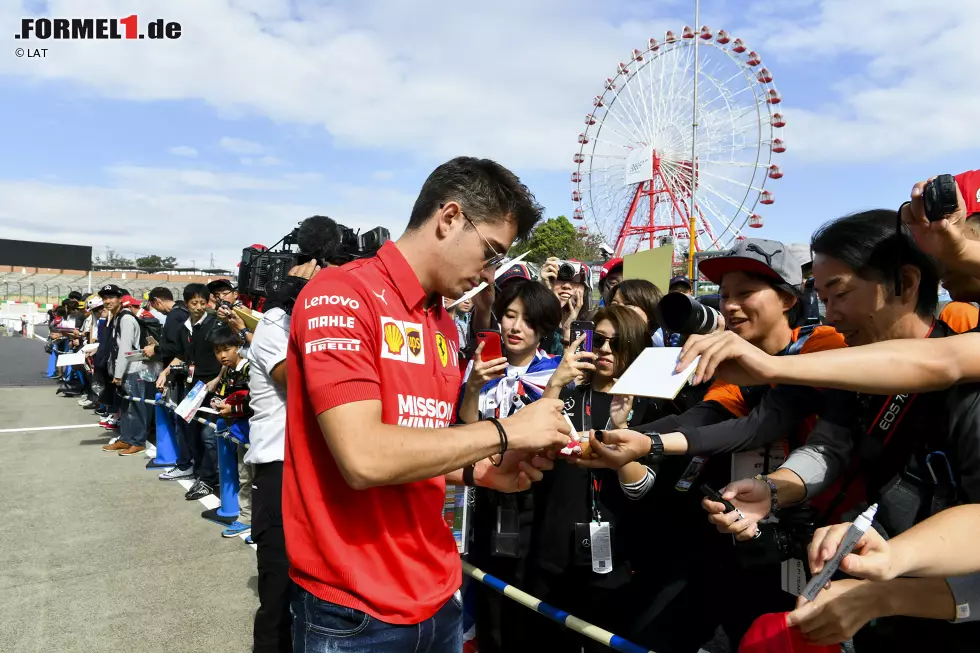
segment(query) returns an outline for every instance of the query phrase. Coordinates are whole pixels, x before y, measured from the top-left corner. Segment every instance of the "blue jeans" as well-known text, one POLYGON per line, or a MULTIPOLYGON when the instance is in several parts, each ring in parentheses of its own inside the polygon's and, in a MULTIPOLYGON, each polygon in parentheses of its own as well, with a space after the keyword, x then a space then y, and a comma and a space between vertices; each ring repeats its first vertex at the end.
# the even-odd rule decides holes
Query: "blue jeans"
POLYGON ((396 625, 383 622, 362 612, 319 599, 295 584, 290 609, 293 616, 293 653, 462 653, 462 604, 457 594, 450 598, 433 617, 414 625, 396 625))
MULTIPOLYGON (((150 406, 142 402, 124 400, 125 402, 119 424, 120 430, 120 438, 123 442, 135 446, 145 446, 147 438, 150 406)), ((128 396, 143 399, 147 397, 146 383, 136 374, 124 374, 122 386, 123 392, 128 396)))

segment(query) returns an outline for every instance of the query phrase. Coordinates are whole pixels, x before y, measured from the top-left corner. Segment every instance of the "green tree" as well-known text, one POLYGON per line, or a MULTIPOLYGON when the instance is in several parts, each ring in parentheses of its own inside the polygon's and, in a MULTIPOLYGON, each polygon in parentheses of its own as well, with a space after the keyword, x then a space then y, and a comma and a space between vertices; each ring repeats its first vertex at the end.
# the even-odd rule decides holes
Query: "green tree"
POLYGON ((602 241, 600 236, 576 229, 563 214, 541 223, 524 239, 515 244, 509 253, 511 257, 527 252, 526 260, 540 265, 549 257, 587 261, 599 260, 601 256, 599 246, 602 241))
POLYGON ((167 269, 175 267, 177 263, 177 258, 172 256, 164 257, 157 255, 147 255, 136 259, 136 266, 141 268, 157 270, 158 269, 167 269))
POLYGON ((130 259, 125 258, 121 256, 114 250, 110 248, 106 248, 106 255, 103 257, 96 256, 93 262, 95 265, 100 266, 126 268, 134 267, 134 262, 130 259))

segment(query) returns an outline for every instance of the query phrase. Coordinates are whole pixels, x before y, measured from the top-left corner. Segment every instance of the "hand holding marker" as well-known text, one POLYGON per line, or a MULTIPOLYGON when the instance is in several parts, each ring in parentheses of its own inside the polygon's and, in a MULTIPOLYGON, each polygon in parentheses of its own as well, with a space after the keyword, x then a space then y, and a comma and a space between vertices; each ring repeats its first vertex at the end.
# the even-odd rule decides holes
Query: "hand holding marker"
POLYGON ((819 593, 827 584, 839 568, 844 558, 852 551, 866 531, 870 528, 879 505, 874 504, 858 517, 849 528, 844 538, 841 542, 835 554, 824 566, 820 572, 814 575, 803 591, 802 596, 808 601, 813 601, 819 593))

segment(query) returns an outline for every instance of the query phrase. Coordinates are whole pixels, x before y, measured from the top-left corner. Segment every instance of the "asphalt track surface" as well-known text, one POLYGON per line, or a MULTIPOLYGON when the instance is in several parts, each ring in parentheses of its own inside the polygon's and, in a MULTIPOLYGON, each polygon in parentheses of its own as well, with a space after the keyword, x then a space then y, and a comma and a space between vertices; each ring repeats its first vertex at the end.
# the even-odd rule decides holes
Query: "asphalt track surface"
POLYGON ((257 606, 255 553, 241 538, 220 538, 220 526, 201 518, 202 503, 183 500, 184 489, 177 483, 159 481, 142 456, 122 457, 101 451, 109 436, 97 424, 99 418, 77 406, 75 400, 55 396, 56 382, 42 377, 46 362, 42 341, 0 336, 0 517, 0 652, 211 653, 251 650, 252 619, 257 606))

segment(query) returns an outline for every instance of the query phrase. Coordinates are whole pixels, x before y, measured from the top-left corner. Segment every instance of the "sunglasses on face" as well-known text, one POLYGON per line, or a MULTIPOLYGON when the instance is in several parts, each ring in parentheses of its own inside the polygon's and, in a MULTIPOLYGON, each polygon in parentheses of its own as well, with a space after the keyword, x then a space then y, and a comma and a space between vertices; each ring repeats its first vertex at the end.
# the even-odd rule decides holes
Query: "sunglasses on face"
POLYGON ((608 336, 598 333, 593 333, 592 339, 593 351, 598 351, 602 349, 604 345, 608 342, 612 351, 617 353, 619 350, 620 340, 619 336, 608 336))

